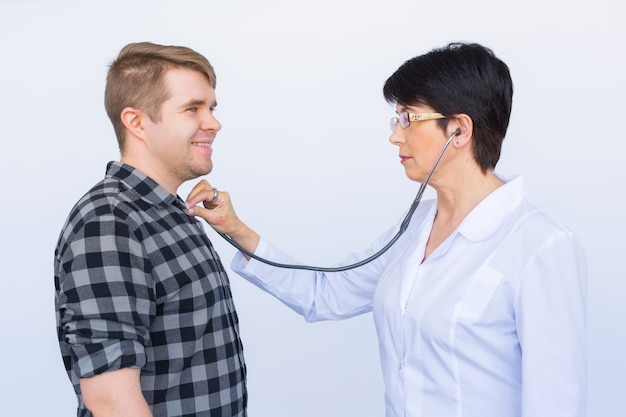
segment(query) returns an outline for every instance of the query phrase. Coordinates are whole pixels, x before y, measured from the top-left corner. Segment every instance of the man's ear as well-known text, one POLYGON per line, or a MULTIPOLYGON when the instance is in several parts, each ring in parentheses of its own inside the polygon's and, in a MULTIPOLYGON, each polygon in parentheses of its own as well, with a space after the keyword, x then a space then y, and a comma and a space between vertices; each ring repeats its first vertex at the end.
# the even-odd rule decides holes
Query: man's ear
POLYGON ((125 127, 128 132, 134 136, 143 139, 145 138, 145 132, 143 120, 147 115, 141 111, 137 109, 130 107, 125 107, 122 111, 120 116, 121 120, 125 127))

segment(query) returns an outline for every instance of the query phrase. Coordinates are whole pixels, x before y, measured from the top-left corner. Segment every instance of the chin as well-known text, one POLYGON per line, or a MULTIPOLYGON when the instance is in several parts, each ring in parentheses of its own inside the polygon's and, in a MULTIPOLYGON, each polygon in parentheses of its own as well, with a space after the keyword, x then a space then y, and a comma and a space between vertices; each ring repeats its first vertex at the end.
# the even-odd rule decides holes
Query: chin
POLYGON ((213 167, 213 166, 212 162, 207 162, 209 163, 203 164, 197 167, 198 168, 198 172, 201 172, 200 176, 201 175, 206 175, 210 173, 212 171, 213 167))
POLYGON ((186 180, 191 180, 207 175, 211 172, 213 167, 212 166, 204 167, 195 167, 195 168, 188 171, 188 179, 186 180))
POLYGON ((420 176, 410 172, 406 172, 406 175, 409 180, 421 183, 424 181, 425 181, 425 177, 420 176))

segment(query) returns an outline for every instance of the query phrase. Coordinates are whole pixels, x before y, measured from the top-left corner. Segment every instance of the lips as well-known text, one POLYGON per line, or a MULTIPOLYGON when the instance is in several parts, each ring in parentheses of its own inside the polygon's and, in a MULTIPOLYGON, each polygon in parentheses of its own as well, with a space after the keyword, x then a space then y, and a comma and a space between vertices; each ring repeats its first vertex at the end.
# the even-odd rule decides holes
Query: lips
POLYGON ((410 159, 410 157, 402 155, 400 155, 400 161, 402 164, 409 159, 410 159))

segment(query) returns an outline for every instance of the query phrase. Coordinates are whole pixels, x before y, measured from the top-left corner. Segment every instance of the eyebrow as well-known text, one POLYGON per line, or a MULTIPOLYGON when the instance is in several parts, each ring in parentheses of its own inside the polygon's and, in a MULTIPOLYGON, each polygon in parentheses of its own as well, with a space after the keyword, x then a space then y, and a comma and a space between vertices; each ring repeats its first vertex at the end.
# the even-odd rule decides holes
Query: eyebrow
MULTIPOLYGON (((199 99, 192 99, 180 106, 182 108, 192 106, 198 106, 207 105, 207 101, 199 99)), ((210 107, 213 109, 217 106, 217 102, 215 100, 210 107)))

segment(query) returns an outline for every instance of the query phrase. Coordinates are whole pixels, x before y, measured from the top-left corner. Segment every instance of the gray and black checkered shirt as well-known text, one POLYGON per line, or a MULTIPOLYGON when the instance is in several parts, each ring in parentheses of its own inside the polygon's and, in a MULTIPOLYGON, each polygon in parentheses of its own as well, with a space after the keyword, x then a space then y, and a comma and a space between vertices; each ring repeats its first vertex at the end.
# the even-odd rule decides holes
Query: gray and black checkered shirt
POLYGON ((62 230, 55 252, 55 287, 58 336, 64 363, 78 397, 78 416, 92 416, 85 407, 80 392, 80 380, 104 372, 129 367, 141 368, 141 387, 155 417, 192 416, 246 416, 246 371, 235 309, 226 272, 198 220, 185 213, 183 202, 133 167, 112 161, 107 167, 106 177, 86 194, 72 210, 62 230))

